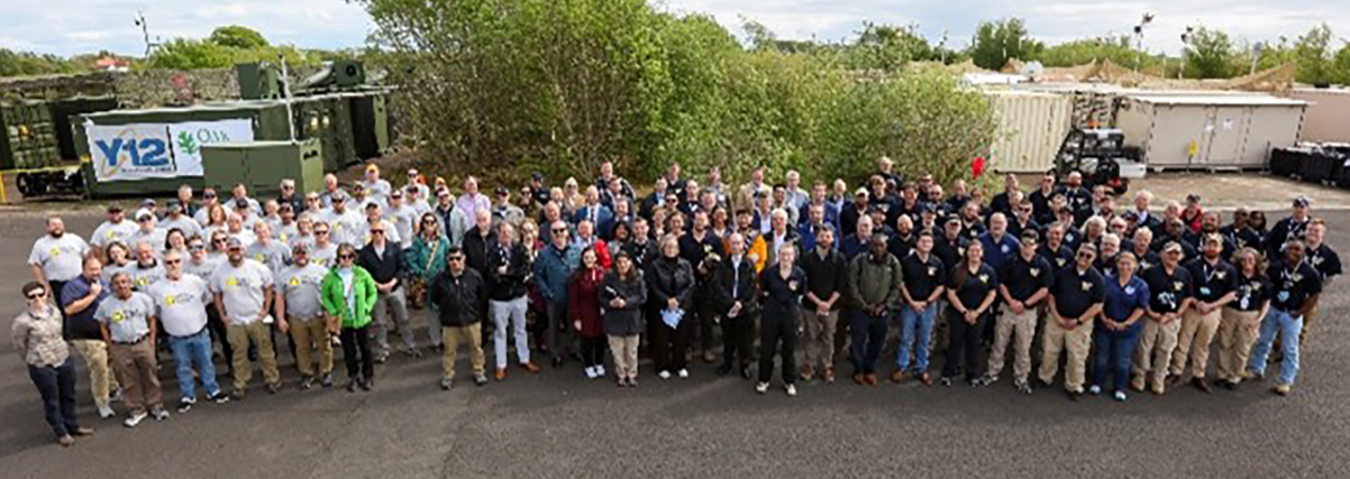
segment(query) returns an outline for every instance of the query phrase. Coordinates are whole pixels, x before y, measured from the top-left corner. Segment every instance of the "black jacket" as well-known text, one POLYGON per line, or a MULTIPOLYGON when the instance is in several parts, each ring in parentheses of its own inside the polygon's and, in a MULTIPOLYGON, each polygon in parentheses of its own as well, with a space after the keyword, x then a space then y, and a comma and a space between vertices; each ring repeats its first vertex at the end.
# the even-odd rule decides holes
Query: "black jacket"
POLYGON ((486 276, 491 290, 489 294, 490 299, 500 301, 508 301, 524 296, 527 292, 525 281, 532 269, 527 252, 520 244, 514 244, 509 249, 504 249, 497 243, 488 248, 487 269, 486 276), (500 266, 506 266, 506 271, 503 275, 500 271, 500 266))
POLYGON ((660 256, 652 261, 644 278, 649 288, 649 294, 648 301, 653 302, 657 310, 666 309, 669 298, 673 297, 677 298, 681 309, 685 311, 690 311, 694 286, 695 282, 693 269, 689 262, 681 258, 672 259, 660 256))
MULTIPOLYGON (((823 260, 816 250, 803 252, 800 258, 799 263, 806 276, 806 291, 813 293, 822 301, 827 301, 834 292, 838 292, 842 298, 847 295, 846 289, 848 281, 848 266, 842 254, 831 248, 823 260)), ((839 300, 834 303, 833 310, 838 310, 846 301, 839 300)), ((802 303, 814 309, 815 304, 806 299, 802 303)))
POLYGON ((709 291, 712 295, 713 307, 718 314, 726 314, 738 300, 742 303, 742 316, 755 314, 758 310, 758 284, 754 261, 747 257, 743 257, 740 264, 738 277, 730 257, 724 260, 714 273, 712 277, 712 286, 709 291), (733 289, 736 294, 733 297, 733 289))
POLYGON ((436 277, 430 291, 430 301, 439 307, 439 319, 442 326, 453 327, 471 326, 482 321, 483 313, 486 309, 487 289, 481 275, 471 269, 466 268, 458 277, 453 276, 448 269, 436 277))
POLYGON ((401 280, 410 274, 405 256, 401 248, 396 244, 386 242, 383 258, 377 254, 373 243, 367 245, 359 250, 357 258, 357 265, 368 271, 376 283, 384 283, 394 279, 400 280, 395 289, 401 286, 401 280))
POLYGON ((499 244, 496 233, 490 230, 486 236, 480 234, 481 230, 475 225, 465 233, 462 242, 462 246, 465 256, 466 265, 482 274, 486 275, 489 262, 489 252, 499 244))
POLYGON ((647 296, 646 286, 642 277, 634 270, 632 279, 626 282, 619 280, 617 274, 611 272, 605 275, 600 293, 600 302, 603 313, 603 327, 605 334, 616 336, 633 336, 643 332, 645 324, 642 312, 647 296), (610 308, 609 304, 615 297, 622 297, 627 305, 621 309, 610 308))

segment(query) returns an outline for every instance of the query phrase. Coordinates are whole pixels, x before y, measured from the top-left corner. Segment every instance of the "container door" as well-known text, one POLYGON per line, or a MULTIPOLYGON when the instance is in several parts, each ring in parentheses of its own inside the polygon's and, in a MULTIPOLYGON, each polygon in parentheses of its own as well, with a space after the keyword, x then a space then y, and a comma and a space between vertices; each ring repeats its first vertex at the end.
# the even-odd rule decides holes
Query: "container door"
POLYGON ((1209 143, 1203 151, 1204 162, 1206 167, 1231 167, 1239 165, 1242 144, 1250 114, 1250 107, 1214 107, 1210 109, 1212 122, 1207 125, 1207 129, 1211 130, 1209 143))

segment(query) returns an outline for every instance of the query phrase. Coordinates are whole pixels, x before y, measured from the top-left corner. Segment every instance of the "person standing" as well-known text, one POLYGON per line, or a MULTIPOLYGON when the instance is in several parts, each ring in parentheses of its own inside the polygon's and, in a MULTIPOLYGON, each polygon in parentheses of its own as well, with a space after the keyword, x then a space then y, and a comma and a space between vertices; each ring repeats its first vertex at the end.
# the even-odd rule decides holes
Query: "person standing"
POLYGON ((62 297, 65 283, 79 277, 83 268, 82 259, 90 250, 89 245, 77 235, 66 233, 64 223, 60 217, 52 216, 46 220, 46 235, 36 241, 31 250, 28 260, 34 279, 48 288, 49 294, 54 304, 63 304, 62 297))
POLYGON ((1179 382, 1189 359, 1191 365, 1192 385, 1203 392, 1210 393, 1212 388, 1205 379, 1211 342, 1219 327, 1223 308, 1235 299, 1238 286, 1238 274, 1235 268, 1219 256, 1225 250, 1222 238, 1217 233, 1206 236, 1203 240, 1202 257, 1191 260, 1186 266, 1193 283, 1193 299, 1189 308, 1184 311, 1177 348, 1171 362, 1170 377, 1179 382))
POLYGON ((959 369, 964 369, 966 381, 973 387, 981 386, 984 372, 980 370, 986 364, 979 359, 982 352, 981 336, 997 294, 999 284, 997 274, 989 264, 983 262, 984 254, 984 242, 971 242, 962 261, 952 270, 946 292, 949 301, 948 318, 950 341, 941 381, 943 386, 950 386, 959 369))
POLYGON ((1034 230, 1027 230, 1022 232, 1018 255, 1009 259, 1000 273, 998 289, 1003 301, 1003 311, 997 321, 993 349, 990 356, 984 383, 989 384, 996 382, 1004 366, 1004 357, 1009 341, 1015 338, 1014 384, 1018 391, 1027 394, 1031 393, 1031 386, 1028 380, 1031 368, 1030 351, 1039 318, 1039 311, 1053 283, 1053 270, 1049 262, 1037 253, 1039 234, 1034 230))
POLYGON ((93 247, 93 252, 105 260, 104 251, 109 245, 115 242, 126 244, 127 240, 138 230, 138 226, 134 222, 126 221, 122 206, 113 204, 107 207, 108 219, 97 227, 89 240, 93 247))
POLYGON ((683 380, 688 378, 686 353, 694 321, 688 312, 692 302, 692 295, 695 285, 693 268, 688 261, 680 256, 680 239, 671 233, 661 240, 660 257, 652 261, 645 276, 650 290, 649 297, 659 311, 656 326, 651 333, 652 347, 651 352, 659 377, 664 380, 669 379, 673 369, 683 380))
POLYGON ((752 336, 759 310, 757 273, 754 262, 746 256, 744 234, 732 233, 728 240, 730 257, 719 265, 712 278, 713 282, 709 290, 713 295, 714 308, 720 313, 724 344, 722 364, 715 370, 719 376, 727 376, 735 368, 745 379, 749 379, 749 365, 753 355, 750 349, 753 342, 752 336))
POLYGON ((332 373, 334 357, 321 297, 321 284, 329 269, 310 260, 308 246, 296 244, 291 253, 293 264, 278 273, 275 285, 276 291, 275 308, 279 326, 283 333, 288 331, 295 346, 296 365, 301 375, 300 388, 304 390, 312 389, 316 376, 323 388, 331 387, 333 383, 332 373), (317 372, 314 356, 317 351, 317 372))
POLYGON ((798 317, 806 284, 805 273, 795 263, 797 250, 795 244, 785 242, 780 245, 776 255, 777 261, 760 273, 760 281, 764 307, 761 329, 757 392, 763 394, 767 392, 773 372, 775 353, 781 358, 781 375, 788 397, 796 397, 795 383, 798 373, 795 363, 795 352, 800 321, 798 317))
POLYGON ((550 233, 551 244, 538 253, 532 267, 534 280, 546 305, 547 326, 546 335, 549 352, 553 354, 553 367, 558 368, 562 367, 564 358, 573 347, 572 337, 567 327, 567 282, 579 262, 580 251, 570 246, 567 223, 560 221, 556 221, 551 224, 550 233))
POLYGON ((446 252, 452 246, 439 227, 438 215, 431 213, 425 213, 421 217, 417 233, 407 254, 410 277, 408 301, 414 304, 425 303, 426 307, 425 321, 431 350, 437 352, 443 352, 439 313, 435 304, 427 301, 428 290, 436 277, 446 268, 446 252))
POLYGON ((1219 385, 1233 391, 1244 378, 1243 373, 1259 331, 1261 319, 1268 313, 1273 289, 1261 266, 1261 259, 1255 248, 1248 246, 1239 250, 1236 260, 1238 264, 1238 285, 1236 299, 1224 306, 1217 338, 1219 343, 1216 373, 1219 385))
POLYGON ((603 285, 604 269, 601 265, 596 250, 592 247, 585 247, 581 254, 581 264, 574 272, 568 283, 568 311, 571 326, 580 339, 582 361, 588 379, 595 379, 604 376, 605 372, 603 365, 604 351, 604 343, 599 294, 603 285))
MULTIPOLYGON (((818 365, 822 379, 829 385, 835 381, 834 361, 834 340, 841 301, 848 283, 848 266, 842 255, 835 248, 833 225, 822 223, 815 232, 815 240, 811 250, 803 254, 801 267, 806 275, 806 290, 802 316, 806 335, 803 347, 805 364, 801 368, 800 374, 803 380, 811 380, 814 374, 813 367, 818 365)), ((813 212, 819 209, 818 205, 813 207, 813 212)), ((823 185, 819 186, 823 195, 823 185)))
POLYGON ((370 342, 371 338, 370 330, 371 318, 378 296, 376 283, 365 269, 356 265, 357 252, 353 245, 345 243, 338 246, 337 262, 324 278, 321 284, 321 299, 327 318, 329 334, 339 333, 348 375, 345 387, 348 391, 354 393, 358 387, 364 391, 370 391, 374 386, 374 358, 370 342))
POLYGON ((1163 248, 1160 264, 1144 271, 1142 279, 1148 284, 1152 297, 1147 313, 1149 319, 1145 324, 1133 364, 1133 376, 1131 386, 1136 391, 1144 391, 1146 381, 1152 393, 1160 395, 1165 392, 1165 380, 1181 327, 1181 315, 1188 310, 1193 299, 1193 283, 1190 271, 1179 264, 1184 251, 1179 243, 1169 242, 1163 248))
POLYGON ((626 253, 620 251, 615 258, 615 269, 605 276, 603 287, 600 293, 601 303, 605 305, 603 323, 615 365, 618 387, 637 387, 639 336, 644 328, 644 321, 642 317, 643 306, 647 297, 646 286, 632 258, 626 253))
MULTIPOLYGON (((1327 231, 1327 226, 1324 219, 1318 218, 1310 221, 1305 231, 1305 260, 1321 275, 1324 288, 1329 285, 1337 277, 1342 274, 1342 265, 1338 254, 1325 242, 1327 231)), ((1303 326, 1300 335, 1300 344, 1305 344, 1314 319, 1320 315, 1318 309, 1314 308, 1304 317, 1303 326)))
POLYGON ((1056 274, 1056 279, 1052 287, 1049 305, 1049 318, 1044 331, 1043 354, 1038 378, 1047 386, 1052 382, 1057 371, 1061 351, 1067 350, 1068 360, 1066 366, 1065 387, 1071 399, 1078 402, 1084 392, 1085 369, 1092 331, 1092 321, 1102 310, 1105 297, 1104 290, 1104 279, 1092 266, 1096 256, 1096 249, 1091 243, 1079 246, 1073 265, 1060 269, 1056 274))
POLYGON ((914 348, 915 361, 912 376, 926 386, 931 386, 933 382, 929 373, 929 349, 932 343, 932 333, 939 304, 945 292, 948 271, 942 261, 933 253, 934 237, 931 231, 926 230, 919 232, 914 251, 901 261, 902 279, 900 290, 904 303, 901 309, 901 337, 897 355, 897 367, 891 376, 892 382, 899 382, 909 370, 910 348, 914 348))
POLYGON ((101 327, 94 315, 102 301, 108 297, 110 289, 102 279, 102 261, 91 255, 82 260, 82 274, 64 285, 61 304, 65 316, 64 331, 74 349, 83 357, 90 374, 91 392, 101 419, 108 419, 115 415, 110 405, 114 390, 118 390, 117 382, 112 370, 107 344, 103 339, 101 327))
POLYGON ((443 358, 443 376, 440 382, 441 390, 451 390, 455 374, 455 364, 460 342, 467 342, 470 349, 474 384, 481 387, 488 383, 485 371, 485 359, 482 347, 481 332, 482 314, 486 309, 487 287, 480 274, 466 265, 466 257, 462 250, 452 247, 447 253, 447 269, 436 278, 431 286, 429 301, 437 305, 442 327, 443 341, 446 348, 443 358))
POLYGON ((1108 277, 1105 283, 1105 298, 1102 313, 1094 330, 1093 340, 1095 344, 1094 373, 1093 383, 1089 390, 1094 395, 1101 394, 1108 373, 1114 375, 1114 399, 1122 402, 1126 400, 1126 385, 1130 377, 1131 361, 1137 341, 1143 328, 1140 322, 1149 305, 1150 290, 1146 282, 1134 275, 1139 265, 1134 253, 1126 252, 1118 256, 1116 268, 1117 275, 1108 277))
MULTIPOLYGON (((693 214, 693 228, 679 239, 680 256, 688 262, 694 270, 697 294, 701 297, 711 296, 708 286, 711 282, 711 275, 724 255, 721 238, 711 231, 707 210, 699 210, 693 214)), ((707 302, 690 303, 689 317, 685 319, 695 322, 699 328, 699 337, 703 360, 710 363, 715 359, 713 329, 716 319, 707 302)))
POLYGON ((388 331, 391 322, 396 324, 404 344, 401 353, 414 358, 420 357, 421 353, 415 348, 415 340, 408 317, 405 293, 403 288, 404 278, 408 277, 407 264, 403 251, 399 246, 386 238, 390 227, 382 221, 370 225, 371 242, 358 252, 357 263, 370 274, 376 283, 378 294, 374 307, 374 317, 377 329, 375 333, 379 349, 375 357, 376 363, 383 363, 388 356, 390 350, 388 331))
POLYGON ((1273 284, 1273 299, 1269 312, 1261 324, 1260 336, 1251 354, 1251 358, 1247 367, 1250 375, 1258 380, 1264 376, 1268 358, 1277 332, 1282 338, 1283 357, 1280 372, 1273 389, 1276 394, 1286 396, 1290 393, 1299 369, 1299 339, 1304 316, 1317 307, 1323 284, 1322 278, 1315 268, 1304 261, 1306 247, 1300 239, 1288 240, 1283 249, 1283 261, 1271 264, 1267 273, 1273 284))
POLYGON ((854 311, 851 324, 852 340, 852 356, 855 368, 853 379, 856 384, 877 386, 876 363, 885 340, 890 313, 900 300, 900 287, 903 281, 902 268, 898 260, 888 252, 884 235, 876 234, 868 241, 869 251, 854 257, 849 266, 849 290, 854 311))
POLYGON ((273 395, 280 389, 280 380, 271 333, 271 324, 274 319, 270 314, 273 300, 273 273, 261 263, 244 257, 242 242, 237 238, 230 238, 227 242, 227 262, 218 266, 208 284, 214 296, 214 304, 227 328, 227 335, 233 354, 232 361, 233 385, 232 396, 235 400, 244 398, 253 372, 249 359, 249 348, 254 346, 262 370, 266 390, 273 395))
POLYGON ((73 446, 75 436, 91 436, 94 432, 92 428, 80 427, 76 409, 76 375, 67 344, 63 337, 63 326, 60 311, 50 303, 47 287, 38 282, 30 282, 21 289, 27 303, 25 311, 15 318, 12 325, 12 343, 27 367, 30 378, 38 390, 42 399, 45 418, 57 438, 58 443, 65 447, 73 446))
POLYGON ((156 306, 152 316, 162 325, 173 355, 180 396, 178 413, 187 413, 196 403, 194 368, 195 362, 203 386, 206 390, 207 400, 220 404, 227 402, 228 398, 219 387, 212 358, 212 343, 208 327, 207 304, 211 296, 206 281, 197 276, 184 273, 184 259, 181 253, 172 250, 165 253, 163 260, 166 270, 165 278, 151 285, 146 292, 156 306))
POLYGON ((489 310, 495 326, 493 335, 495 364, 494 378, 499 381, 506 378, 508 346, 508 331, 514 338, 518 363, 528 373, 537 374, 541 369, 530 360, 530 343, 526 321, 526 312, 528 308, 528 288, 526 282, 530 274, 531 260, 524 246, 516 242, 515 227, 510 223, 503 223, 499 228, 496 244, 492 245, 488 252, 486 279, 490 288, 488 295, 489 310))
POLYGON ((113 294, 101 303, 94 317, 101 324, 104 340, 109 343, 109 351, 120 383, 124 389, 124 401, 130 413, 124 423, 127 428, 135 427, 150 414, 159 422, 170 417, 162 405, 162 390, 156 373, 158 365, 154 349, 156 336, 155 323, 152 319, 154 308, 153 301, 145 294, 133 291, 131 277, 125 273, 117 273, 112 277, 113 294))

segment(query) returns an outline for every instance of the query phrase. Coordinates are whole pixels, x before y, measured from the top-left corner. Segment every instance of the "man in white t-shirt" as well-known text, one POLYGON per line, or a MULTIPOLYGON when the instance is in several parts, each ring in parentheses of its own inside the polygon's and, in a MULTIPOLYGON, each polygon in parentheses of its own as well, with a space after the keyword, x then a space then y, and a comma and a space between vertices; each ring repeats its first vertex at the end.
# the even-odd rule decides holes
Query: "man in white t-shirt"
POLYGON ((414 230, 417 216, 416 212, 404 203, 404 190, 394 190, 389 197, 389 202, 384 215, 393 226, 398 238, 398 243, 402 249, 407 250, 412 246, 415 234, 414 230))
POLYGON ((196 402, 195 382, 193 366, 195 361, 208 400, 220 404, 228 401, 217 382, 216 373, 212 359, 212 343, 208 326, 207 303, 212 297, 205 280, 195 275, 184 274, 185 258, 177 250, 168 250, 162 260, 166 270, 165 278, 149 286, 147 294, 155 304, 154 316, 163 325, 174 360, 180 395, 178 413, 187 413, 196 402))
POLYGON ((66 233, 64 223, 60 217, 52 216, 47 219, 46 234, 35 242, 28 260, 34 279, 48 287, 49 293, 56 304, 63 304, 59 296, 66 282, 76 278, 82 273, 82 257, 90 251, 88 244, 76 234, 66 233))
POLYGON ((214 296, 213 302, 227 328, 227 336, 232 348, 233 396, 237 400, 245 397, 248 383, 252 377, 252 367, 248 358, 248 351, 251 344, 256 348, 268 393, 275 394, 280 388, 280 379, 271 334, 272 317, 270 313, 273 297, 273 276, 270 270, 261 263, 244 257, 244 245, 236 238, 230 238, 227 242, 227 262, 218 266, 208 284, 214 296))
POLYGON ((323 387, 332 387, 333 351, 321 299, 321 284, 329 269, 309 260, 309 248, 303 245, 296 245, 292 251, 293 264, 280 272, 276 277, 276 315, 281 331, 289 331, 294 344, 297 367, 301 375, 300 388, 311 389, 317 373, 311 351, 317 350, 318 357, 317 374, 323 387))
POLYGON ((126 240, 137 230, 137 224, 125 220, 122 207, 114 204, 107 207, 108 220, 97 227, 89 241, 93 247, 96 255, 104 257, 104 250, 110 243, 119 242, 126 244, 126 240))

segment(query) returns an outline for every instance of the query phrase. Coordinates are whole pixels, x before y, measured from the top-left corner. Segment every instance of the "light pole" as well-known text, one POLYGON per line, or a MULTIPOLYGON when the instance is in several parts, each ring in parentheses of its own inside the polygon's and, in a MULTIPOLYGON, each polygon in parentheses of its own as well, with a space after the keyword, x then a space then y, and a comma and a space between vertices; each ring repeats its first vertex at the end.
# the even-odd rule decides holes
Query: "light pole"
POLYGON ((1178 70, 1178 78, 1179 80, 1183 78, 1185 63, 1184 63, 1189 43, 1193 36, 1194 28, 1188 25, 1180 37, 1183 43, 1183 49, 1181 53, 1180 62, 1181 63, 1178 70))
POLYGON ((1144 37, 1144 28, 1154 20, 1155 15, 1151 13, 1145 12, 1142 17, 1140 23, 1134 27, 1134 31, 1137 38, 1137 49, 1134 69, 1136 73, 1141 69, 1142 53, 1144 49, 1143 41, 1144 37))

